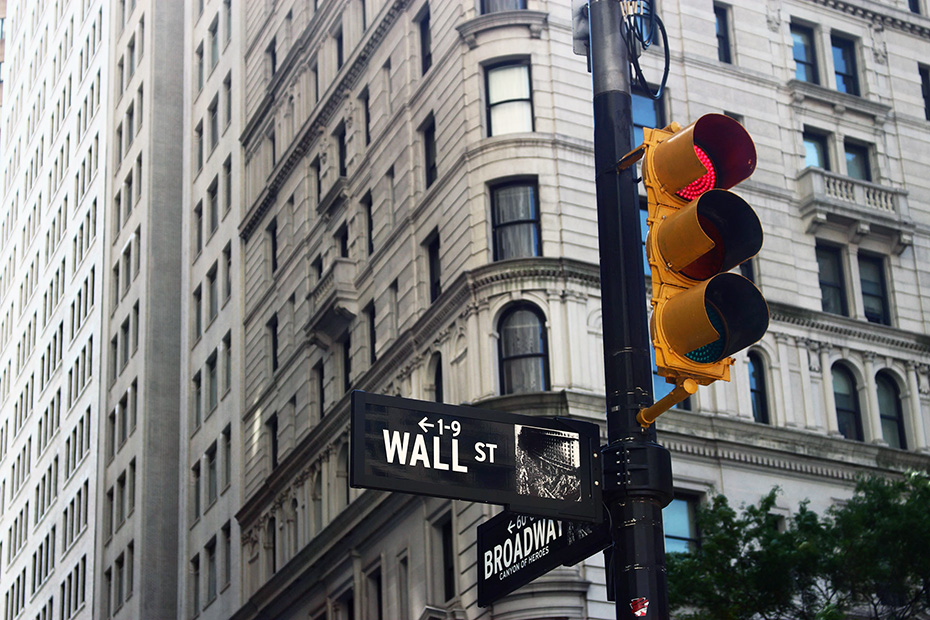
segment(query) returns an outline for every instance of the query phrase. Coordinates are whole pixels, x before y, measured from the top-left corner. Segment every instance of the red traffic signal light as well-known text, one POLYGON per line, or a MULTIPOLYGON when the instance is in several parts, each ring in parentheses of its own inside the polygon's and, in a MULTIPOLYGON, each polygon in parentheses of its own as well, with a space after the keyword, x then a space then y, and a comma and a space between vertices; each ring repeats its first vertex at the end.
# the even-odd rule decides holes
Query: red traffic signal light
POLYGON ((704 386, 718 379, 729 380, 730 355, 756 342, 766 332, 769 317, 767 304, 755 285, 743 276, 727 272, 756 254, 762 246, 762 229, 757 215, 743 199, 726 190, 749 177, 755 168, 756 156, 753 142, 741 124, 723 115, 710 113, 682 130, 676 123, 664 129, 645 129, 643 176, 648 196, 648 222, 647 254, 651 268, 653 313, 651 332, 659 374, 681 387, 688 378, 704 386))

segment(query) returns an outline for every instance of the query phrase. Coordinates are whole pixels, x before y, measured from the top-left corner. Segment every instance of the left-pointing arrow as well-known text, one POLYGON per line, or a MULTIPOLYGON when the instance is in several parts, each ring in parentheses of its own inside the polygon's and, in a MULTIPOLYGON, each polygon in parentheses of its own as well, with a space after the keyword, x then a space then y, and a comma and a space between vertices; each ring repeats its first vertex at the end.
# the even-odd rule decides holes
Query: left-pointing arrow
POLYGON ((432 428, 435 424, 427 422, 429 417, 425 416, 419 421, 418 425, 425 434, 428 428, 432 428))

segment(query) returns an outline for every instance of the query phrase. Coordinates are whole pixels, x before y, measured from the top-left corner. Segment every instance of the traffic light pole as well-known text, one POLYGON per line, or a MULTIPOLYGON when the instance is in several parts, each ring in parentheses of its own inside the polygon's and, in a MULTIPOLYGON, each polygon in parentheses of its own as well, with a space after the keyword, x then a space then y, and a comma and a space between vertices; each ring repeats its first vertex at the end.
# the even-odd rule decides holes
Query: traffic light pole
POLYGON ((635 418, 641 409, 652 406, 652 372, 638 194, 631 167, 617 172, 617 162, 633 148, 632 102, 630 88, 630 63, 626 45, 621 34, 621 8, 619 0, 589 0, 590 53, 594 96, 594 139, 604 342, 608 445, 603 448, 604 494, 611 521, 613 548, 608 555, 607 586, 616 602, 616 620, 643 618, 669 618, 662 509, 672 498, 671 464, 668 451, 657 443, 654 425, 644 429, 635 418))

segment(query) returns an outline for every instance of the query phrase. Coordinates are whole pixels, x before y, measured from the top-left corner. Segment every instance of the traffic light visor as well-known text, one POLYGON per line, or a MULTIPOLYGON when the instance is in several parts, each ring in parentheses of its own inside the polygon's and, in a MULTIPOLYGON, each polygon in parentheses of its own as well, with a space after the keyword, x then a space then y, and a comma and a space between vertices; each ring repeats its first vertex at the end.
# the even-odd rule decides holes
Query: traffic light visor
POLYGON ((690 200, 713 188, 728 189, 749 177, 755 169, 756 155, 753 141, 741 124, 729 117, 721 114, 708 114, 701 117, 695 122, 658 143, 651 161, 653 172, 664 190, 684 200, 690 200))
POLYGON ((660 317, 653 317, 661 322, 661 328, 675 352, 699 363, 715 363, 756 342, 764 335, 769 323, 769 311, 763 296, 753 284, 743 276, 731 273, 722 273, 669 299, 660 317))
POLYGON ((672 214, 656 229, 657 245, 662 261, 671 269, 693 280, 705 280, 718 273, 728 271, 758 253, 762 245, 763 235, 761 224, 755 212, 742 198, 726 190, 710 190, 672 214))

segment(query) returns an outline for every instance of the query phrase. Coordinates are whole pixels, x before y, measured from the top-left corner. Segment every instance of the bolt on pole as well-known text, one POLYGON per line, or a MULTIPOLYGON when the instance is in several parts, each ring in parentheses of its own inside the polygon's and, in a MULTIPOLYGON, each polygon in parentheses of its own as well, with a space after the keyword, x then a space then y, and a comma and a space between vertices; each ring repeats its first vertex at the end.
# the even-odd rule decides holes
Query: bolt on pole
POLYGON ((645 429, 635 418, 641 409, 652 406, 652 371, 638 194, 632 166, 618 171, 617 162, 633 148, 633 136, 630 64, 626 43, 621 33, 621 3, 617 0, 589 0, 588 10, 594 113, 594 140, 604 343, 608 444, 603 450, 605 504, 611 515, 613 547, 607 568, 608 589, 616 602, 616 619, 653 618, 664 620, 669 618, 662 510, 672 497, 671 463, 668 451, 657 443, 654 425, 645 429))

